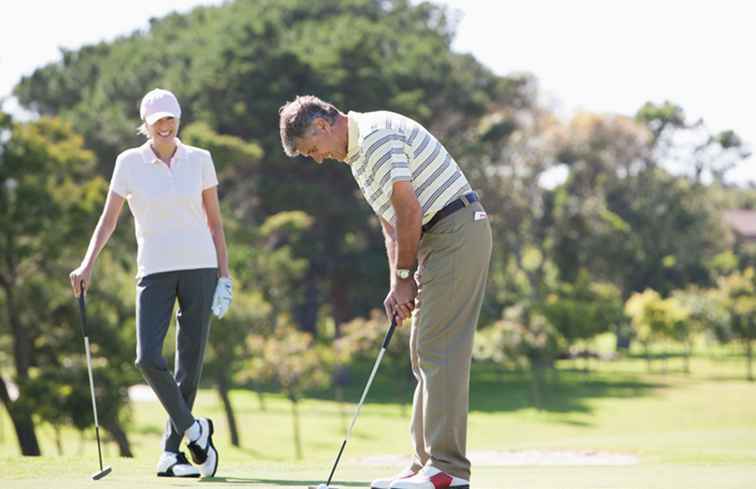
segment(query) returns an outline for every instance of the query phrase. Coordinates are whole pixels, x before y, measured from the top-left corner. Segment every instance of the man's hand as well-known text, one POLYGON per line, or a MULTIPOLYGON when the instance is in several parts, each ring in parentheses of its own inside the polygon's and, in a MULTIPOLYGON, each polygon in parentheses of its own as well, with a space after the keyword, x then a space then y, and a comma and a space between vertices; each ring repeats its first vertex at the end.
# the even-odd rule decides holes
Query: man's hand
POLYGON ((225 314, 230 306, 232 299, 232 280, 228 277, 219 277, 212 304, 212 311, 218 318, 222 318, 225 314))
POLYGON ((403 321, 411 317, 412 312, 415 306, 415 299, 417 296, 417 286, 413 278, 403 280, 396 280, 386 298, 384 302, 384 307, 388 318, 396 317, 397 325, 401 325, 403 321))

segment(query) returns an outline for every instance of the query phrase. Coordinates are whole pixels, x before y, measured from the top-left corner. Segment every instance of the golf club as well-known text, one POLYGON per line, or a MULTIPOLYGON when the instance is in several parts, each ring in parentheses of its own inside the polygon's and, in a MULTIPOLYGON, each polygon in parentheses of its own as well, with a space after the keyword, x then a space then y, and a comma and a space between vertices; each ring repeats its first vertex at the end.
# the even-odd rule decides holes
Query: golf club
POLYGON ((99 427, 93 378, 91 362, 91 357, 89 341, 86 330, 86 309, 84 288, 82 283, 81 292, 79 298, 79 305, 81 320, 81 329, 84 340, 90 388, 96 433, 100 470, 91 476, 93 480, 99 480, 109 474, 112 470, 110 466, 103 468, 101 445, 99 433, 99 427))
POLYGON ((392 337, 396 326, 396 319, 392 316, 391 324, 384 338, 381 349, 376 360, 353 417, 332 468, 326 483, 315 486, 308 486, 308 489, 334 489, 330 487, 333 476, 356 422, 367 394, 392 337))

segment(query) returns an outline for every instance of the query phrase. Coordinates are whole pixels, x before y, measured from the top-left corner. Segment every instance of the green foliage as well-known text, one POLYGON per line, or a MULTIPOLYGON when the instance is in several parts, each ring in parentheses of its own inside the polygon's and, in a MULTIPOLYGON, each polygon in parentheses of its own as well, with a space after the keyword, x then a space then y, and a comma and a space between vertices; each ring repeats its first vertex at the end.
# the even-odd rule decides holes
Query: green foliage
MULTIPOLYGON (((338 356, 339 365, 346 366, 353 364, 368 364, 373 363, 381 348, 389 324, 384 311, 374 309, 368 318, 356 318, 341 326, 341 336, 335 339, 333 343, 333 349, 338 356)), ((395 396, 399 399, 406 398, 406 392, 411 390, 413 379, 411 371, 410 352, 410 320, 404 324, 397 327, 381 364, 381 370, 387 378, 394 379, 395 396)), ((343 382, 345 371, 338 372, 337 379, 343 382)))
POLYGON ((622 299, 618 288, 610 283, 592 282, 587 272, 582 272, 574 284, 565 283, 555 292, 548 296, 546 302, 541 308, 542 313, 563 337, 571 344, 578 340, 587 340, 603 332, 615 330, 624 320, 622 299))
MULTIPOLYGON (((31 124, 16 124, 0 113, 0 286, 0 303, 9 321, 0 325, 0 361, 21 373, 22 403, 48 422, 88 425, 87 411, 74 408, 81 400, 82 359, 75 307, 63 278, 81 255, 100 208, 115 154, 143 141, 136 133, 138 101, 147 90, 160 85, 176 92, 183 106, 182 140, 211 151, 218 171, 231 266, 235 281, 235 301, 228 317, 214 323, 207 370, 227 403, 229 389, 238 382, 270 380, 296 402, 309 388, 330 383, 336 367, 374 358, 387 325, 380 314, 369 315, 387 289, 386 260, 379 224, 359 193, 347 168, 332 164, 320 166, 282 155, 277 128, 278 107, 298 94, 315 93, 347 110, 395 110, 421 121, 447 146, 483 199, 493 227, 495 251, 475 355, 503 365, 530 365, 536 384, 563 348, 622 323, 622 299, 641 342, 689 342, 696 333, 712 327, 721 340, 753 338, 745 268, 756 263, 756 251, 729 246, 718 211, 734 207, 756 208, 754 191, 727 188, 718 181, 749 150, 735 132, 710 133, 700 122, 688 123, 683 108, 670 102, 644 105, 634 117, 582 113, 565 123, 541 103, 537 79, 532 74, 495 75, 472 56, 451 52, 455 19, 441 6, 404 0, 241 0, 152 20, 148 30, 63 54, 63 60, 38 69, 14 89, 22 104, 44 116, 31 124), (660 164, 681 153, 684 176, 671 173, 660 164), (554 172, 566 171, 566 181, 544 184, 554 172), (55 413, 43 404, 46 397, 67 408, 55 413), (679 135, 691 135, 692 147, 679 144, 679 135), (716 293, 693 287, 710 287, 722 276, 716 293), (321 346, 330 337, 337 337, 331 350, 321 346)), ((97 333, 94 348, 107 420, 128 420, 123 386, 139 380, 133 367, 133 240, 122 225, 101 259, 89 307, 97 333)), ((384 367, 393 375, 408 377, 408 327, 398 330, 384 367)))
MULTIPOLYGON (((0 209, 0 287, 5 305, 3 323, 11 327, 0 332, 12 338, 15 380, 21 393, 17 402, 7 407, 14 416, 23 416, 23 412, 54 424, 69 422, 80 428, 92 423, 90 410, 81 409, 81 400, 89 397, 87 382, 81 382, 84 371, 82 339, 80 335, 78 314, 66 277, 93 226, 95 209, 104 199, 106 185, 102 177, 92 176, 95 165, 94 154, 83 147, 83 137, 73 132, 70 124, 62 119, 44 117, 33 122, 11 124, 0 152, 0 199, 3 203, 0 209)), ((128 417, 124 408, 125 388, 135 377, 125 373, 123 366, 132 362, 124 358, 133 354, 118 337, 124 322, 122 317, 95 306, 90 309, 95 360, 104 359, 107 369, 96 369, 100 385, 110 388, 99 388, 102 423, 113 430, 121 418, 128 417)), ((106 266, 110 272, 110 289, 115 288, 124 271, 106 266)), ((115 305, 121 306, 120 290, 112 294, 115 305)), ((129 447, 125 444, 122 453, 127 454, 129 447)))
POLYGON ((625 313, 630 317, 638 340, 647 348, 652 342, 664 340, 686 342, 690 340, 690 324, 691 311, 685 304, 691 302, 690 297, 685 302, 682 295, 674 296, 664 299, 655 291, 650 288, 641 293, 635 293, 625 302, 625 313))
POLYGON ((476 336, 474 357, 480 360, 490 360, 516 366, 525 362, 534 368, 540 368, 551 365, 565 344, 565 339, 544 315, 534 312, 528 313, 520 307, 512 307, 505 311, 502 319, 482 330, 476 336))
POLYGON ((754 377, 752 370, 753 342, 756 338, 756 273, 753 268, 749 267, 741 272, 734 273, 719 280, 719 287, 715 293, 717 299, 729 315, 729 323, 727 328, 718 328, 718 337, 723 341, 729 341, 733 340, 741 342, 744 346, 747 359, 747 378, 752 381, 754 377))
POLYGON ((297 94, 315 93, 348 110, 394 109, 427 124, 454 152, 458 144, 453 137, 475 123, 499 91, 514 91, 470 56, 453 53, 449 50, 454 29, 444 8, 428 3, 415 4, 404 0, 329 0, 314 2, 307 0, 234 1, 217 8, 198 8, 186 14, 176 14, 152 21, 149 30, 65 54, 63 61, 43 67, 17 85, 15 92, 23 105, 45 114, 56 113, 73 122, 97 155, 101 175, 108 177, 115 153, 141 142, 136 133, 138 100, 155 85, 174 90, 182 103, 185 140, 211 149, 220 170, 224 205, 247 227, 258 227, 271 215, 292 210, 305 210, 315 221, 307 236, 306 306, 294 317, 299 325, 311 330, 321 310, 328 309, 338 324, 367 313, 386 292, 386 263, 378 223, 357 191, 347 169, 336 165, 319 166, 286 158, 281 149, 277 129, 278 108, 297 94), (245 156, 226 156, 226 149, 245 156), (239 138, 228 142, 227 135, 239 138))

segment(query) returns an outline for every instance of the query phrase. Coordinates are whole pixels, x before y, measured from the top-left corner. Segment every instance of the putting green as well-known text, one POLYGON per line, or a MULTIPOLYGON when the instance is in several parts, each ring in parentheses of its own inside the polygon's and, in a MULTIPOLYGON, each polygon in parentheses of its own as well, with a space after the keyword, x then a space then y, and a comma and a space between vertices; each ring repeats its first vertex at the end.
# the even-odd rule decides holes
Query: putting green
MULTIPOLYGON (((478 489, 667 489, 753 489, 756 478, 756 467, 728 465, 640 464, 641 465, 616 467, 542 466, 497 468, 483 467, 476 469, 471 487, 478 489)), ((276 464, 258 465, 254 464, 230 466, 221 469, 217 478, 203 480, 160 479, 152 475, 153 465, 118 458, 112 462, 113 472, 101 481, 93 481, 88 478, 97 468, 78 460, 54 459, 52 463, 61 471, 57 477, 34 477, 35 468, 44 473, 50 473, 50 460, 36 459, 25 459, 22 471, 26 476, 22 480, 3 478, 1 486, 5 489, 37 489, 42 488, 65 489, 96 487, 115 489, 142 489, 201 486, 210 489, 217 487, 268 489, 301 489, 324 482, 322 478, 327 476, 328 467, 276 464)), ((371 479, 391 472, 396 467, 354 466, 347 460, 345 466, 339 469, 333 486, 344 488, 367 488, 371 479)), ((6 477, 8 466, 0 463, 6 477)))

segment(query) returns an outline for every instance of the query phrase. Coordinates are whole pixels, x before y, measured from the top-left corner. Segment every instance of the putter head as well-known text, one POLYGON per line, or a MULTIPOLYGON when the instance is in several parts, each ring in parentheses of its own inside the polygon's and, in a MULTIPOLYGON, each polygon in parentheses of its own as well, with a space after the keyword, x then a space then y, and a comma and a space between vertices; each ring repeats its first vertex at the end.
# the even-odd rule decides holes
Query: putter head
POLYGON ((323 483, 316 486, 311 485, 306 489, 338 489, 338 488, 334 486, 330 486, 323 483))
POLYGON ((98 480, 103 478, 109 474, 112 470, 113 469, 109 466, 91 476, 93 480, 98 480))

